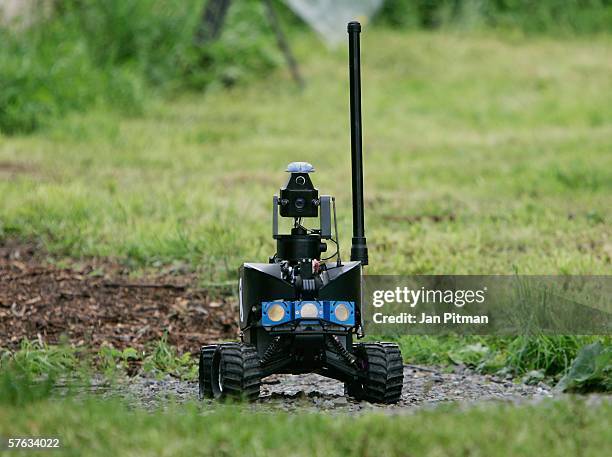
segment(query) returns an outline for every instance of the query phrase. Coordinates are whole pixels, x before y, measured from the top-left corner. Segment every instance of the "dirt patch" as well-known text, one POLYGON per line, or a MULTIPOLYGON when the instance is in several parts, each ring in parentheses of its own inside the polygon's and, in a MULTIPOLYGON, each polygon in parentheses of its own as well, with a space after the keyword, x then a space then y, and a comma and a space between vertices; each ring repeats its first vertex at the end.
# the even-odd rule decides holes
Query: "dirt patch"
POLYGON ((6 161, 0 161, 0 177, 8 177, 12 178, 18 175, 27 174, 35 174, 38 172, 38 168, 31 164, 18 162, 6 161))
POLYGON ((202 343, 237 337, 237 304, 226 298, 211 298, 207 292, 196 287, 195 275, 168 275, 133 279, 118 263, 95 261, 80 263, 70 267, 61 267, 48 262, 36 245, 6 244, 0 247, 0 346, 14 348, 25 338, 55 344, 65 337, 72 345, 94 347, 112 345, 117 348, 132 347, 140 349, 167 333, 169 342, 182 351, 195 352, 202 343))

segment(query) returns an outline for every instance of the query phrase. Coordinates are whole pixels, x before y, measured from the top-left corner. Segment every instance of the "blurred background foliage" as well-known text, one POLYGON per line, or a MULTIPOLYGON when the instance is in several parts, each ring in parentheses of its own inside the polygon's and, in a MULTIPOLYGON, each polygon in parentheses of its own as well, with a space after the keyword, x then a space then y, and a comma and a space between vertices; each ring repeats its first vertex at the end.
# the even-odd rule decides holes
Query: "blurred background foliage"
POLYGON ((447 26, 463 28, 493 27, 498 28, 516 28, 528 33, 594 33, 612 30, 612 1, 608 0, 437 0, 386 0, 379 16, 379 20, 396 27, 436 28, 447 26))
MULTIPOLYGON (((51 9, 28 27, 0 27, 0 132, 7 134, 28 133, 71 111, 80 111, 89 107, 103 105, 127 114, 139 114, 150 97, 173 95, 178 91, 201 90, 210 84, 235 85, 263 75, 282 61, 269 25, 265 18, 262 2, 257 0, 234 1, 230 9, 220 40, 202 46, 197 44, 194 35, 206 1, 200 0, 54 0, 51 9)), ((523 0, 387 0, 374 21, 381 26, 409 29, 457 28, 470 30, 495 28, 519 30, 525 33, 568 34, 600 33, 612 30, 612 0, 546 0, 535 2, 523 0)), ((305 32, 306 26, 279 0, 274 0, 286 31, 290 34, 305 32)))
POLYGON ((0 129, 6 133, 26 133, 41 127, 48 119, 62 115, 71 110, 80 110, 93 105, 107 105, 132 115, 140 112, 146 99, 161 92, 167 94, 182 89, 200 90, 215 80, 230 85, 251 75, 260 75, 277 63, 272 41, 265 37, 267 27, 259 1, 236 2, 229 11, 222 40, 201 47, 196 44, 194 35, 203 5, 202 0, 57 0, 49 17, 39 19, 32 27, 0 30, 0 40, 3 44, 0 49, 0 129))

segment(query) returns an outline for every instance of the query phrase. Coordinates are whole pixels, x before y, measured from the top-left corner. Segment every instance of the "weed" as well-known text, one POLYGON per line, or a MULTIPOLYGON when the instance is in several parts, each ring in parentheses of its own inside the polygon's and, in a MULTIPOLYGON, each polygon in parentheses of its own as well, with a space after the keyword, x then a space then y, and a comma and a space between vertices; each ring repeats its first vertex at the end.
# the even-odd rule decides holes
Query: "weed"
POLYGON ((81 362, 79 358, 79 351, 67 344, 53 345, 42 344, 36 341, 22 340, 19 350, 13 351, 4 350, 0 349, 0 370, 14 368, 23 373, 27 373, 34 378, 49 376, 54 377, 77 373, 79 371, 81 362))
POLYGON ((612 346, 609 344, 603 344, 600 342, 596 342, 581 348, 568 371, 558 383, 556 389, 560 391, 583 392, 599 391, 608 392, 612 391, 612 346))
MULTIPOLYGON (((494 373, 521 377, 527 382, 542 380, 554 384, 563 376, 571 372, 573 364, 584 365, 576 356, 591 346, 609 348, 611 344, 609 337, 585 336, 550 336, 546 335, 534 336, 501 337, 485 336, 448 336, 403 336, 398 339, 405 360, 411 363, 446 365, 452 364, 465 365, 484 373, 494 373)), ((610 390, 610 378, 609 371, 612 366, 605 350, 599 361, 601 368, 594 369, 588 379, 593 389, 610 390)), ((595 359, 588 358, 590 364, 595 359)), ((570 375, 567 382, 571 379, 575 376, 570 375)))
POLYGON ((120 350, 113 347, 105 346, 98 351, 96 359, 97 363, 97 367, 107 378, 112 379, 119 375, 131 374, 135 374, 132 363, 140 361, 142 357, 135 348, 127 348, 120 350))
POLYGON ((16 351, 0 350, 0 403, 21 406, 31 402, 39 401, 50 396, 56 380, 61 377, 73 376, 77 373, 81 373, 81 366, 75 350, 67 345, 51 346, 25 340, 21 344, 20 349, 16 351))
POLYGON ((11 365, 0 366, 0 404, 6 405, 23 406, 29 403, 37 402, 50 396, 56 379, 52 376, 47 376, 41 379, 33 377, 31 372, 18 365, 11 365))
POLYGON ((162 376, 167 374, 182 379, 195 379, 197 376, 197 362, 188 352, 178 356, 176 349, 167 343, 167 335, 164 335, 154 347, 151 353, 144 358, 143 365, 144 372, 158 376, 162 376))

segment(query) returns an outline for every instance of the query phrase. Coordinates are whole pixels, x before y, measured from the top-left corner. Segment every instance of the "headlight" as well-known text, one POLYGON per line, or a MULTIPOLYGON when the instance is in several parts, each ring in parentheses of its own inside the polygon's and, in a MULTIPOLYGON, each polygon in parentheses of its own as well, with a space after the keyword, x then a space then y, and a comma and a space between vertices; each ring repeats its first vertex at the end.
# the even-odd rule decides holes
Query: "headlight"
POLYGON ((345 304, 338 304, 335 309, 334 313, 337 320, 342 322, 347 321, 350 315, 349 310, 345 304))
POLYGON ((300 311, 302 319, 303 318, 317 318, 319 314, 317 305, 314 303, 304 303, 301 307, 300 311))
POLYGON ((285 311, 284 307, 279 304, 273 304, 268 310, 267 314, 269 319, 273 322, 278 322, 282 320, 285 316, 285 311))

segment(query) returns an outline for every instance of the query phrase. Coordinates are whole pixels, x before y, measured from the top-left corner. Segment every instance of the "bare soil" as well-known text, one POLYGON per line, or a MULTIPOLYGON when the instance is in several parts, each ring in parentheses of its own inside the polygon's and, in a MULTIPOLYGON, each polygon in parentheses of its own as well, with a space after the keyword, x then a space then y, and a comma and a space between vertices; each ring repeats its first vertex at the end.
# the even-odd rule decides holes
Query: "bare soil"
POLYGON ((33 244, 6 243, 0 246, 0 347, 15 348, 23 338, 57 344, 61 339, 77 346, 97 347, 111 345, 117 348, 132 347, 139 349, 160 338, 166 332, 170 343, 181 351, 195 352, 204 343, 237 337, 236 304, 228 298, 213 298, 204 290, 197 288, 195 275, 167 275, 133 278, 120 264, 109 261, 92 260, 71 264, 68 268, 48 261, 40 248, 33 244))

